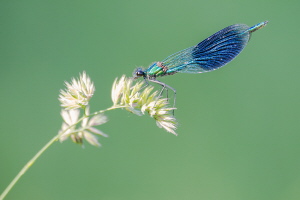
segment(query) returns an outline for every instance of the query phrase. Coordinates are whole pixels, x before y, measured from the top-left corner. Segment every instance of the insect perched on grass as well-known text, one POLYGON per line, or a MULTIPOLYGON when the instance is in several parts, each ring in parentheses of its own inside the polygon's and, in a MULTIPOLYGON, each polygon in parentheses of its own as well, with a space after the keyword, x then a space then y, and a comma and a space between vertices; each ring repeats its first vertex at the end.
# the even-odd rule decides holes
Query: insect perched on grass
POLYGON ((157 77, 172 75, 178 72, 185 73, 201 73, 215 70, 225 65, 235 58, 244 48, 247 44, 250 38, 251 34, 257 30, 262 28, 267 25, 268 21, 265 21, 250 27, 244 24, 237 24, 229 26, 217 32, 196 45, 178 52, 169 56, 162 61, 153 63, 150 67, 145 70, 138 68, 134 71, 133 75, 135 79, 143 77, 148 86, 148 81, 156 83, 163 87, 160 94, 167 88, 173 90, 174 94, 174 106, 175 104, 175 100, 176 90, 163 82, 156 80, 157 77))

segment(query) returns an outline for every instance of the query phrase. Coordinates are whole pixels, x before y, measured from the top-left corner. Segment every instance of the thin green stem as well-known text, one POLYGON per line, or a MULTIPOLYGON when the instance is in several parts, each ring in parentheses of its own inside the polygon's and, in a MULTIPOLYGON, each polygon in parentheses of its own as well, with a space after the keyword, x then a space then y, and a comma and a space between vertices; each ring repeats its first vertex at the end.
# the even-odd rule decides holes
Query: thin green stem
POLYGON ((129 106, 113 106, 109 108, 106 108, 108 109, 98 111, 91 114, 86 117, 89 117, 94 116, 99 114, 102 113, 106 112, 107 111, 113 110, 119 108, 125 108, 129 106))
POLYGON ((51 139, 40 151, 38 151, 36 155, 25 165, 17 175, 7 187, 3 192, 0 197, 0 200, 3 200, 4 198, 7 194, 12 188, 21 177, 34 163, 48 147, 49 147, 56 141, 57 141, 59 136, 57 135, 51 139))
POLYGON ((76 123, 70 126, 66 129, 65 130, 60 132, 59 134, 54 137, 39 151, 37 153, 20 171, 17 175, 11 182, 3 192, 0 196, 0 200, 3 200, 4 198, 13 187, 18 181, 22 176, 22 175, 26 173, 27 171, 34 163, 45 151, 49 147, 55 142, 58 141, 59 137, 72 127, 76 126, 79 123, 84 119, 88 117, 94 116, 98 114, 103 113, 107 111, 119 108, 124 108, 127 106, 113 106, 104 110, 101 110, 89 115, 85 115, 85 112, 84 115, 86 116, 81 117, 76 123))

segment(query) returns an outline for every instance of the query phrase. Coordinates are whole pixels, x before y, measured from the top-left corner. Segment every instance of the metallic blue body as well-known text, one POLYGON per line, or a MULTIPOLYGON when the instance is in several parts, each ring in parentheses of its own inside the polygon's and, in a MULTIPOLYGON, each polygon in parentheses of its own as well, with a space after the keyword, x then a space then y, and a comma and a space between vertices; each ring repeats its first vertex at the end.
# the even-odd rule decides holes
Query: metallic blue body
POLYGON ((237 24, 229 26, 217 32, 204 40, 195 46, 188 48, 171 55, 165 59, 161 62, 157 62, 153 64, 147 69, 144 72, 139 69, 139 73, 136 73, 137 77, 142 76, 145 78, 154 80, 157 77, 171 75, 178 72, 187 73, 199 73, 208 72, 219 68, 225 65, 236 57, 244 48, 247 44, 250 38, 252 32, 264 27, 267 23, 269 22, 265 21, 250 27, 244 24, 237 24))

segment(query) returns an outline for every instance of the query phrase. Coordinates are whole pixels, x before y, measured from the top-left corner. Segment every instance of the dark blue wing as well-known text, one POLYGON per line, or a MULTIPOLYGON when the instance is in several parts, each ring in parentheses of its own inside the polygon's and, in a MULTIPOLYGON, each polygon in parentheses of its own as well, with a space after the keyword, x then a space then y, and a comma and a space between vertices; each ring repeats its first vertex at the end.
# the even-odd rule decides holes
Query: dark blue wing
POLYGON ((161 63, 168 68, 168 73, 176 72, 191 73, 201 73, 211 71, 219 68, 225 65, 237 56, 241 52, 248 42, 250 37, 250 27, 246 25, 242 24, 236 24, 227 27, 217 32, 211 36, 201 42, 197 45, 183 50, 176 53, 168 57, 161 63))

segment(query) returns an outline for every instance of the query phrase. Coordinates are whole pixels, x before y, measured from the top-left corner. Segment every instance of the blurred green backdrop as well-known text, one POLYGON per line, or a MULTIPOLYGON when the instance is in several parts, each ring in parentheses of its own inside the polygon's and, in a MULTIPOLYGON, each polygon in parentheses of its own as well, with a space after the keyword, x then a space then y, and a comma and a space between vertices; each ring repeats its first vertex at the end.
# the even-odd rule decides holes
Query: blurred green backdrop
POLYGON ((299 9, 299 1, 289 1, 187 0, 159 0, 145 1, 141 0, 81 1, 39 1, 35 0, 19 1, 2 1, 0 5, 1 76, 0 81, 1 102, 0 151, 0 188, 1 192, 30 158, 57 133, 61 125, 60 109, 58 99, 59 90, 64 87, 64 83, 84 70, 90 75, 96 86, 96 92, 91 103, 93 111, 111 106, 110 91, 113 80, 123 74, 130 76, 136 66, 147 67, 151 62, 161 60, 169 55, 199 42, 215 32, 231 24, 244 23, 250 26, 265 20, 270 20, 268 26, 254 33, 246 49, 232 62, 224 68, 205 74, 178 74, 160 79, 177 89, 177 106, 176 117, 180 124, 177 137, 157 127, 154 120, 146 116, 140 118, 122 110, 108 112, 109 122, 99 128, 111 137, 99 139, 104 147, 96 148, 87 144, 85 150, 69 141, 54 144, 33 166, 15 186, 5 199, 62 199, 149 200, 182 199, 231 200, 300 200, 299 90, 299 9))

